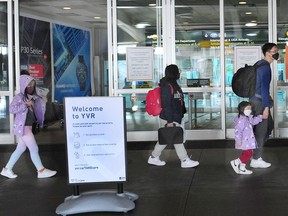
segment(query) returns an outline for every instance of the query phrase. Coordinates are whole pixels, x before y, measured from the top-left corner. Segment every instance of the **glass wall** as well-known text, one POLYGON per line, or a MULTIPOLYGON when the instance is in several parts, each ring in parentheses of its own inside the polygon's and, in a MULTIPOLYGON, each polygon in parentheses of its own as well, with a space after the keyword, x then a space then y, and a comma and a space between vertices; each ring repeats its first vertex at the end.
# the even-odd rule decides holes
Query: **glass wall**
POLYGON ((5 2, 0 2, 0 33, 1 31, 0 38, 0 91, 8 91, 8 37, 7 15, 7 3, 5 2))
POLYGON ((268 0, 262 1, 247 1, 245 4, 235 0, 230 0, 228 1, 224 1, 225 35, 225 73, 226 81, 225 79, 226 93, 226 129, 233 128, 233 117, 236 116, 237 111, 237 107, 240 101, 244 100, 248 101, 248 98, 240 98, 234 94, 231 88, 231 83, 232 77, 239 67, 238 62, 240 57, 236 56, 236 52, 237 48, 242 48, 247 53, 246 58, 251 50, 255 49, 259 54, 256 59, 251 59, 253 65, 258 60, 260 60, 263 56, 261 53, 261 46, 265 43, 269 41, 268 36, 268 0))
POLYGON ((127 127, 128 131, 149 131, 158 129, 158 118, 149 116, 145 111, 145 101, 147 89, 153 88, 157 86, 159 81, 162 76, 163 67, 162 36, 162 7, 160 1, 152 1, 148 3, 145 1, 117 1, 117 59, 118 57, 117 65, 118 69, 115 81, 116 85, 116 92, 126 98, 126 103, 127 127), (129 80, 127 73, 127 48, 131 47, 149 47, 153 48, 153 60, 154 62, 153 81, 137 80, 129 80), (137 15, 135 17, 135 11, 137 11, 137 15))
POLYGON ((220 58, 220 36, 219 1, 212 1, 208 2, 204 1, 189 1, 175 0, 175 49, 176 63, 179 67, 181 71, 181 76, 179 82, 181 87, 185 89, 188 109, 188 115, 185 115, 185 121, 188 122, 186 129, 194 130, 207 129, 221 129, 221 93, 219 89, 221 85, 220 58), (218 88, 218 91, 213 91, 218 88))
POLYGON ((10 133, 10 128, 9 107, 9 98, 7 95, 9 90, 8 87, 9 81, 8 60, 8 36, 7 3, 5 2, 0 2, 0 134, 10 133))
POLYGON ((277 1, 277 42, 279 49, 280 58, 277 62, 277 74, 276 72, 277 86, 276 90, 277 92, 277 98, 276 102, 278 106, 276 120, 276 125, 280 130, 279 137, 287 137, 288 135, 287 131, 288 127, 288 95, 287 97, 288 91, 288 65, 287 67, 288 62, 288 58, 287 54, 288 48, 288 21, 287 12, 288 2, 284 0, 279 0, 281 1, 277 1))
POLYGON ((139 139, 148 140, 150 135, 147 131, 157 132, 159 122, 157 117, 152 117, 145 113, 145 98, 148 90, 156 86, 163 74, 163 69, 166 64, 176 63, 179 67, 181 74, 179 82, 185 94, 185 100, 188 112, 185 116, 185 128, 189 139, 217 139, 234 137, 233 119, 237 114, 237 107, 240 101, 249 99, 236 96, 232 91, 231 84, 233 75, 241 65, 245 56, 250 65, 263 58, 261 47, 265 42, 274 42, 279 44, 280 58, 278 62, 271 64, 272 71, 274 75, 270 88, 271 95, 275 102, 274 110, 275 130, 275 136, 288 136, 288 111, 287 107, 288 103, 287 73, 286 52, 288 44, 288 32, 287 17, 284 12, 288 5, 285 0, 274 1, 270 0, 253 0, 249 1, 227 0, 185 1, 181 0, 163 1, 158 0, 153 4, 148 5, 147 1, 117 1, 117 71, 113 71, 116 95, 122 95, 126 96, 128 139, 129 133, 138 132, 143 132, 139 139), (154 47, 154 81, 131 81, 127 78, 126 47, 154 47), (239 57, 238 53, 244 53, 243 60, 239 57), (250 48, 254 54, 253 58, 250 58, 250 48), (135 12, 142 15, 135 17, 135 12), (280 133, 278 129, 284 129, 280 133))

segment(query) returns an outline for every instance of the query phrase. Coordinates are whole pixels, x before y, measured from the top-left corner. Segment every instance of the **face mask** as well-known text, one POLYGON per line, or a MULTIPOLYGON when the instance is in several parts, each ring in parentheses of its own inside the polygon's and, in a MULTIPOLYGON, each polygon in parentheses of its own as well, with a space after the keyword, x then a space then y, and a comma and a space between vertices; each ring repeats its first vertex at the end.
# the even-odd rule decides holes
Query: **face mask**
POLYGON ((252 112, 252 110, 244 110, 244 115, 246 116, 250 116, 250 115, 252 112))
POLYGON ((276 53, 272 55, 272 57, 274 60, 278 60, 279 58, 279 53, 276 53))

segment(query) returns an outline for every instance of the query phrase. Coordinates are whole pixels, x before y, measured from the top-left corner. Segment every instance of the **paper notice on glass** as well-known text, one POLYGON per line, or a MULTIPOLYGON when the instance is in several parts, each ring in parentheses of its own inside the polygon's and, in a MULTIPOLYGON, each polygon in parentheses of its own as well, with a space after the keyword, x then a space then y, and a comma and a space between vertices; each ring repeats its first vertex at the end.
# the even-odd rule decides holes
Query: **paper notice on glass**
POLYGON ((153 47, 128 47, 127 50, 126 60, 127 62, 127 81, 153 81, 154 75, 153 47))
POLYGON ((126 181, 126 128, 124 106, 124 97, 67 97, 65 100, 65 122, 67 142, 68 174, 68 179, 70 184, 102 182, 121 182, 126 181))
POLYGON ((235 72, 240 68, 245 66, 245 64, 250 65, 254 65, 257 61, 261 59, 262 55, 261 54, 261 46, 238 46, 236 47, 235 48, 235 65, 234 72, 235 72))

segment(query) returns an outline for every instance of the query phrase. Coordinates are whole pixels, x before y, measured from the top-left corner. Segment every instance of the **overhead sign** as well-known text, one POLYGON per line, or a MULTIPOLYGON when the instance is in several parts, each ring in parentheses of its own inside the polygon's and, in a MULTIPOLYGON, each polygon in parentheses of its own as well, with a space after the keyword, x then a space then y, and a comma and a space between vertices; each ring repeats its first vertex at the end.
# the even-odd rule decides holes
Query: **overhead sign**
POLYGON ((126 181, 126 127, 124 107, 124 97, 65 97, 65 120, 67 143, 68 173, 68 179, 70 184, 102 182, 121 182, 126 181))

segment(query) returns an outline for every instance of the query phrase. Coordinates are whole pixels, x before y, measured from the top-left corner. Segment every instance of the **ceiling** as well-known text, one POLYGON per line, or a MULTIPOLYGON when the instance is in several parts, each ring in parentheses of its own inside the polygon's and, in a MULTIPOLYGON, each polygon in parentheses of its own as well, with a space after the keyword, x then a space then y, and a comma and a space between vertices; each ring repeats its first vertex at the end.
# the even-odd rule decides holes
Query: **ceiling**
MULTIPOLYGON (((87 27, 106 28, 107 24, 107 0, 19 0, 20 9, 20 13, 30 15, 37 15, 42 17, 75 24, 87 27), (62 10, 66 6, 72 7, 70 10, 62 10), (98 16, 98 19, 93 18, 98 16)), ((179 28, 188 27, 183 30, 189 30, 189 28, 202 28, 206 26, 219 26, 219 1, 215 0, 175 0, 176 30, 178 25, 179 28)), ((239 5, 239 0, 225 0, 225 22, 228 23, 235 21, 239 23, 248 21, 247 19, 258 19, 258 21, 267 23, 268 19, 268 14, 267 9, 268 5, 267 0, 251 0, 247 1, 247 5, 239 5), (253 15, 245 16, 244 12, 249 10, 253 12, 253 15)), ((118 11, 118 22, 133 26, 142 21, 153 22, 151 26, 154 27, 156 18, 155 7, 148 7, 149 3, 154 3, 162 0, 117 0, 118 11), (138 15, 140 11, 141 16, 138 15)), ((278 0, 282 2, 287 0, 278 0)))
POLYGON ((107 0, 19 0, 20 13, 25 14, 34 15, 58 21, 66 22, 71 23, 85 27, 92 28, 90 27, 102 28, 106 28, 107 22, 107 0), (63 7, 67 7, 71 7, 71 10, 63 10, 63 7), (96 19, 93 17, 99 17, 96 19))
MULTIPOLYGON (((107 29, 107 0, 19 0, 20 10, 21 14, 29 16, 34 15, 60 22, 71 23, 82 27, 93 28, 98 28, 107 29), (62 10, 66 6, 71 7, 71 10, 62 10), (95 15, 98 19, 94 19, 95 15)), ((175 16, 176 32, 189 32, 205 30, 219 30, 219 0, 175 0, 175 16)), ((225 30, 235 31, 235 28, 245 31, 267 29, 268 23, 268 0, 248 0, 246 5, 239 5, 239 0, 225 0, 224 10, 225 24, 225 30), (258 26, 250 28, 244 25, 252 19, 257 21, 258 26), (253 12, 253 15, 245 15, 247 11, 253 12)), ((134 26, 142 21, 151 25, 145 28, 146 34, 155 33, 156 29, 156 8, 147 6, 150 3, 161 2, 161 0, 117 0, 117 7, 118 27, 124 31, 128 35, 132 35, 140 32, 134 26)), ((288 0, 277 0, 278 24, 284 25, 283 32, 287 32, 287 14, 286 10, 288 6, 288 0)))

